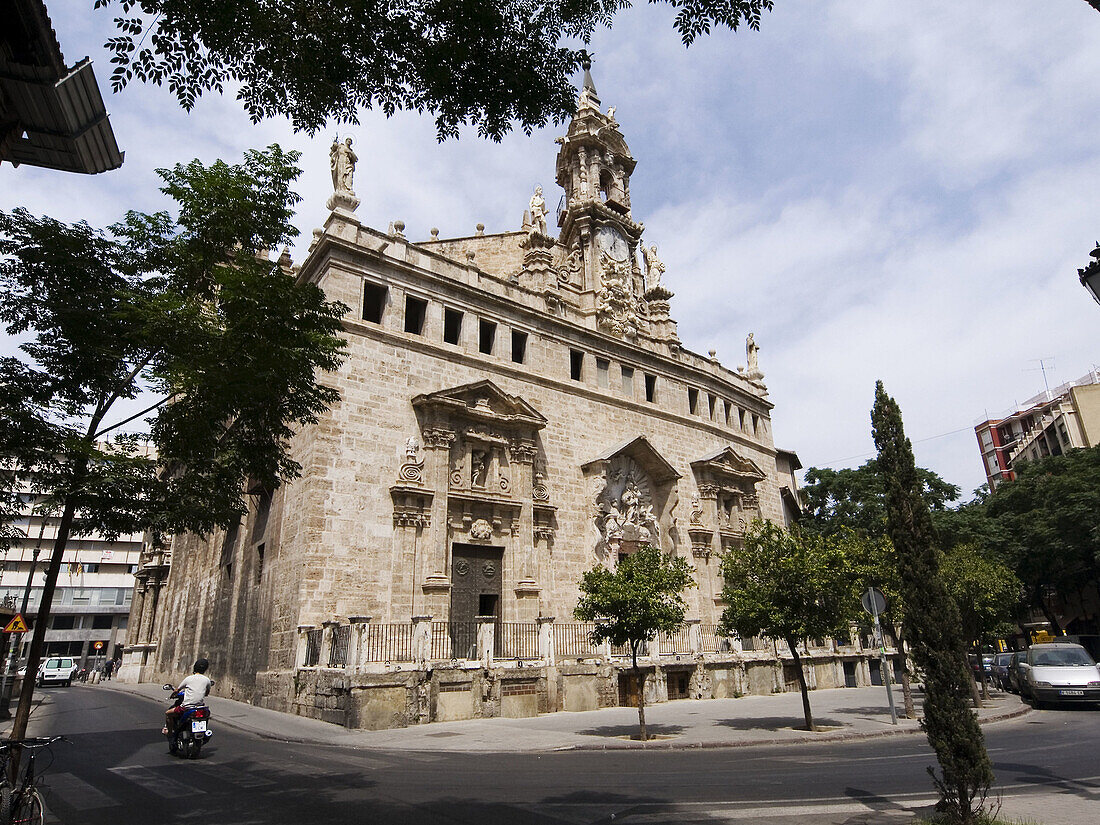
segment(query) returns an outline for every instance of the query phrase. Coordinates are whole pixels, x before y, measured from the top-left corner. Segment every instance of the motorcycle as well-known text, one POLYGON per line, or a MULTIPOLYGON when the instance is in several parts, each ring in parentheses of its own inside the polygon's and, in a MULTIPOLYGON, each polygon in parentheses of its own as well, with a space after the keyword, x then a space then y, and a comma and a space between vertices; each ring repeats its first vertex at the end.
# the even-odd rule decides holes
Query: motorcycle
MULTIPOLYGON (((169 753, 184 758, 198 758, 202 747, 214 734, 209 728, 210 710, 206 704, 184 707, 175 718, 172 728, 165 727, 165 731, 168 741, 169 753)), ((164 684, 163 689, 175 692, 172 697, 174 701, 171 707, 179 707, 183 699, 183 693, 170 684, 164 684)))

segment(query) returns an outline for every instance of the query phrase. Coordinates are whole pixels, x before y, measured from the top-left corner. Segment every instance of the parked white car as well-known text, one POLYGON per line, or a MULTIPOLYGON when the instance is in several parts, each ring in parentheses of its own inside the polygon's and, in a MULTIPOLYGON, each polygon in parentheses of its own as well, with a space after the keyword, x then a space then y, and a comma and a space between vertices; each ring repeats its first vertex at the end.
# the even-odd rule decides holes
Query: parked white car
POLYGON ((1034 644, 1028 651, 1026 663, 1021 663, 1023 678, 1021 684, 1023 694, 1032 699, 1038 708, 1045 702, 1100 702, 1100 669, 1082 646, 1070 643, 1034 644))
MULTIPOLYGON (((71 683, 78 668, 74 659, 70 657, 49 657, 41 664, 36 682, 40 687, 49 684, 61 684, 68 687, 71 683)), ((20 675, 25 677, 26 667, 20 670, 20 675)))

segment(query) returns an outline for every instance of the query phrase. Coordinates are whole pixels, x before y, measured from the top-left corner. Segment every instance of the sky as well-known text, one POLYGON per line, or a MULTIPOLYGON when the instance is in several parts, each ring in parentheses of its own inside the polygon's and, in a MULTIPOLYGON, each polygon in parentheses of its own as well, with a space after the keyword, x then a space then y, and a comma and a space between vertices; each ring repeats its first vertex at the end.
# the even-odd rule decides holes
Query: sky
MULTIPOLYGON (((646 226, 645 243, 658 244, 683 345, 701 354, 713 349, 729 368, 745 362, 744 338, 753 331, 770 396, 776 446, 797 452, 804 467, 856 467, 874 455, 869 418, 876 379, 899 401, 918 462, 961 488, 966 499, 985 479, 972 426, 1027 399, 1050 386, 1080 377, 1100 362, 1100 311, 1076 278, 1100 235, 1100 15, 1082 0, 1035 2, 972 0, 778 0, 759 31, 717 31, 685 49, 673 27, 671 10, 640 1, 592 39, 593 76, 605 109, 611 105, 638 165, 631 179, 632 215, 646 226)), ((360 160, 355 175, 359 219, 381 230, 399 218, 411 239, 427 239, 433 226, 445 237, 519 229, 533 186, 543 184, 551 208, 562 194, 553 181, 558 125, 493 144, 467 129, 460 139, 438 144, 430 115, 363 113, 359 126, 334 125, 313 137, 294 134, 284 119, 252 124, 232 96, 207 96, 187 114, 166 90, 137 84, 111 94, 109 55, 102 49, 117 9, 92 11, 93 0, 49 0, 48 7, 68 64, 91 55, 125 162, 120 170, 89 177, 26 167, 0 166, 0 211, 24 206, 34 213, 106 227, 130 209, 150 212, 170 207, 154 170, 194 159, 238 161, 245 150, 275 143, 302 152, 296 260, 300 262, 331 190, 327 150, 335 134, 352 137, 360 160)))

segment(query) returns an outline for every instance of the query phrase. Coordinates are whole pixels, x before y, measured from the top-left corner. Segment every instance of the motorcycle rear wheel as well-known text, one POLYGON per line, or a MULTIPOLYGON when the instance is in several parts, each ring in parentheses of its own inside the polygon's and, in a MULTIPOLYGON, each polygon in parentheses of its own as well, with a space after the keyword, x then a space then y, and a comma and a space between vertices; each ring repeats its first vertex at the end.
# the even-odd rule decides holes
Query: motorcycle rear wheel
POLYGON ((192 738, 186 742, 185 758, 196 759, 199 757, 201 748, 201 743, 198 739, 192 738))

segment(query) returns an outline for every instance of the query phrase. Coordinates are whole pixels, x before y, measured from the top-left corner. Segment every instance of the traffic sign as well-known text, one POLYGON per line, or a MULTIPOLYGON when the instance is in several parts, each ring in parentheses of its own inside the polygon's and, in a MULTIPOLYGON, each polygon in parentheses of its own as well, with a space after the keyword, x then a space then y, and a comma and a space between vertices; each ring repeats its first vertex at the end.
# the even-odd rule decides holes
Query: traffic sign
POLYGON ((886 608, 886 600, 882 592, 875 588, 870 588, 862 594, 861 600, 864 610, 871 615, 878 615, 883 613, 886 608))
POLYGON ((3 633, 24 633, 29 630, 22 614, 16 614, 4 628, 3 633))
POLYGON ((100 641, 96 641, 94 644, 94 649, 97 651, 102 650, 104 646, 104 642, 100 641))

